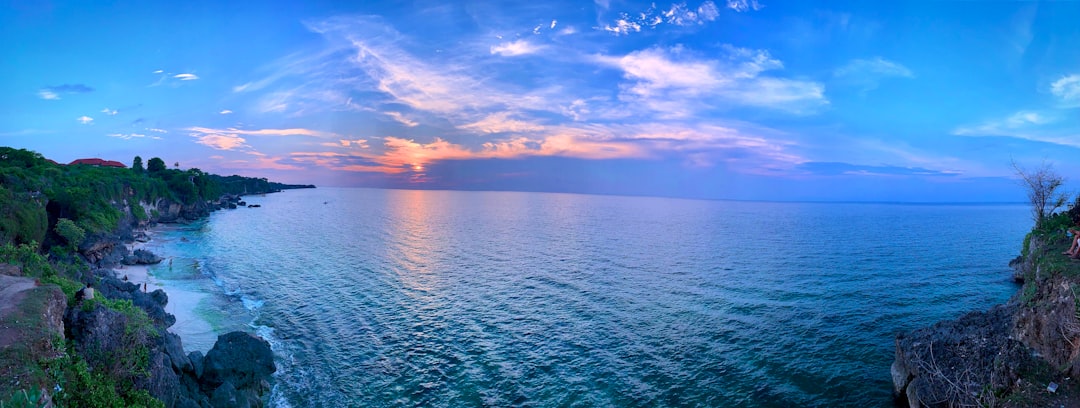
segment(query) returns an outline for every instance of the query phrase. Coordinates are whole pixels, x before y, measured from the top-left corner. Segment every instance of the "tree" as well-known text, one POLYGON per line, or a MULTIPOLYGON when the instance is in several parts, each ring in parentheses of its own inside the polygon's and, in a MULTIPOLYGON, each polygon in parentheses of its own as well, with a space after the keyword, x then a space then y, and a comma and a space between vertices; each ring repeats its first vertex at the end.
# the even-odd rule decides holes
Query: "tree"
POLYGON ((1032 214, 1036 229, 1042 226, 1043 222, 1059 208, 1065 204, 1067 199, 1065 193, 1059 190, 1064 183, 1064 178, 1054 170, 1051 164, 1044 162, 1038 168, 1031 170, 1022 168, 1013 161, 1012 165, 1016 174, 1021 178, 1021 185, 1025 187, 1029 201, 1032 206, 1032 214))
POLYGON ((144 171, 142 159, 140 156, 135 156, 133 161, 132 170, 136 173, 141 175, 144 171))
POLYGON ((152 173, 159 173, 166 170, 166 166, 164 161, 158 157, 154 157, 149 160, 147 164, 147 168, 148 172, 152 173))

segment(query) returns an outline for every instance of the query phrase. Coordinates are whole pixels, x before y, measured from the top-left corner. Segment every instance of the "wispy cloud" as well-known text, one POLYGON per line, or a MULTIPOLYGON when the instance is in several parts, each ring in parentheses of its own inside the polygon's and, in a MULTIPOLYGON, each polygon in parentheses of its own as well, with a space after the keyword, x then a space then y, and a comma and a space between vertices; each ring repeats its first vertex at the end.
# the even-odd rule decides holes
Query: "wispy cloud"
POLYGON ((91 124, 92 123, 94 119, 85 115, 75 119, 79 122, 85 125, 91 124))
POLYGON ((1009 116, 1001 119, 987 121, 979 124, 957 127, 951 134, 959 136, 1001 136, 1072 147, 1080 147, 1080 138, 1073 123, 1051 113, 1031 111, 1019 111, 1009 116))
POLYGON ((711 1, 706 1, 696 8, 690 8, 684 3, 676 3, 663 10, 657 10, 655 2, 643 12, 633 13, 620 13, 619 17, 612 23, 603 25, 600 29, 617 35, 626 35, 639 32, 646 28, 652 29, 663 24, 682 26, 701 25, 716 20, 719 15, 719 8, 711 1))
POLYGON ((119 113, 118 111, 114 109, 104 108, 101 112, 105 114, 110 116, 114 116, 118 114, 119 113))
POLYGON ((523 133, 539 131, 544 129, 543 126, 530 122, 510 118, 509 112, 499 112, 487 116, 479 121, 460 126, 460 128, 485 133, 523 133))
POLYGON ((419 123, 404 116, 401 112, 391 111, 383 112, 383 113, 398 122, 406 126, 410 127, 414 127, 419 125, 419 123))
POLYGON ((1051 84, 1050 89, 1051 93, 1060 99, 1062 103, 1070 107, 1075 107, 1080 106, 1080 74, 1073 74, 1064 76, 1051 84))
POLYGON ((194 132, 190 134, 196 141, 196 143, 219 150, 234 150, 246 148, 251 148, 246 143, 246 139, 234 134, 218 133, 202 133, 194 132))
POLYGON ((145 138, 150 139, 157 140, 161 140, 161 137, 155 135, 151 135, 136 133, 111 133, 106 136, 124 140, 139 139, 145 138))
POLYGON ((155 128, 146 128, 147 132, 148 131, 160 133, 168 133, 168 131, 163 129, 155 128))
POLYGON ((876 89, 884 79, 892 77, 897 78, 914 78, 913 72, 905 66, 893 61, 886 60, 881 57, 875 57, 870 59, 855 59, 833 71, 834 77, 844 83, 859 87, 864 92, 876 89))
POLYGON ((712 60, 696 57, 680 47, 670 49, 654 48, 634 52, 621 57, 603 56, 596 57, 598 62, 621 69, 625 79, 632 81, 624 86, 621 98, 632 101, 638 101, 651 109, 673 117, 684 117, 708 105, 711 98, 722 98, 724 102, 771 108, 799 113, 811 111, 828 102, 824 96, 824 86, 819 83, 774 77, 762 76, 763 71, 782 69, 783 64, 763 50, 753 50, 727 46, 727 60, 712 60))
POLYGON ((308 129, 299 128, 279 129, 239 129, 235 128, 219 129, 200 127, 192 127, 185 129, 197 133, 210 134, 252 135, 259 136, 297 136, 320 137, 337 137, 335 133, 308 129))
POLYGON ((76 94, 89 93, 94 91, 94 88, 83 84, 61 84, 63 85, 48 86, 43 88, 38 91, 39 98, 47 100, 60 100, 62 94, 76 94))
POLYGON ((543 48, 543 47, 535 45, 526 40, 523 39, 510 42, 507 42, 491 47, 490 53, 503 56, 516 56, 532 54, 537 52, 543 48))
POLYGON ((737 12, 744 12, 752 10, 756 11, 760 10, 765 7, 756 0, 727 0, 726 7, 737 12))
POLYGON ((1005 118, 987 121, 983 123, 971 126, 963 126, 955 129, 951 134, 963 136, 1009 136, 1027 138, 1031 130, 1041 125, 1052 123, 1055 119, 1043 113, 1032 111, 1018 111, 1005 118))
POLYGON ((219 114, 224 115, 232 114, 233 112, 233 111, 226 109, 221 111, 220 110, 219 114))
POLYGON ((180 73, 182 74, 177 74, 172 77, 183 81, 187 81, 200 79, 197 75, 189 73, 180 73))
POLYGON ((916 176, 920 177, 931 176, 955 177, 962 173, 956 171, 936 170, 919 167, 887 166, 888 165, 863 165, 839 162, 806 162, 797 166, 797 170, 817 175, 838 175, 861 176, 916 176))

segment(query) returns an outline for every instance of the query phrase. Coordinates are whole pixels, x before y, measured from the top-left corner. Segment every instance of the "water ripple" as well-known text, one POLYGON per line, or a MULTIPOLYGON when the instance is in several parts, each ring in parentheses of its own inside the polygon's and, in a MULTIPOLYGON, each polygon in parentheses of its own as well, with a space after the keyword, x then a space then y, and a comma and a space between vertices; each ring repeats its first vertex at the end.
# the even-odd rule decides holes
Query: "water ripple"
POLYGON ((359 406, 527 406, 610 407, 721 406, 888 406, 892 334, 1003 301, 1016 289, 1007 280, 1006 262, 1015 254, 1026 225, 1026 210, 1019 206, 937 206, 746 203, 556 194, 320 189, 247 198, 263 208, 216 213, 183 250, 203 261, 209 274, 246 307, 260 333, 272 338, 279 368, 271 405, 318 407, 359 406))

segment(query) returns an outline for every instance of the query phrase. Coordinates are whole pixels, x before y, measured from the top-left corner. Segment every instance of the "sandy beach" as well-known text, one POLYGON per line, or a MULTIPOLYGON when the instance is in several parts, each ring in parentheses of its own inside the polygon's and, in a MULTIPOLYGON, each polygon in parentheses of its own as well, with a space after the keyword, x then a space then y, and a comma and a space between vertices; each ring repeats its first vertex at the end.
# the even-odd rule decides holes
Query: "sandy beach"
POLYGON ((191 267, 175 260, 170 254, 160 252, 160 243, 155 242, 155 231, 152 229, 145 232, 150 238, 149 242, 132 242, 124 245, 132 252, 138 249, 148 250, 165 259, 157 265, 121 265, 113 269, 117 277, 124 278, 150 292, 159 289, 164 290, 168 296, 168 302, 164 310, 176 317, 176 323, 168 330, 180 336, 184 343, 185 352, 198 351, 206 353, 213 345, 217 338, 217 334, 211 324, 196 313, 199 304, 207 298, 208 294, 184 287, 179 281, 160 279, 154 272, 173 269, 191 267))

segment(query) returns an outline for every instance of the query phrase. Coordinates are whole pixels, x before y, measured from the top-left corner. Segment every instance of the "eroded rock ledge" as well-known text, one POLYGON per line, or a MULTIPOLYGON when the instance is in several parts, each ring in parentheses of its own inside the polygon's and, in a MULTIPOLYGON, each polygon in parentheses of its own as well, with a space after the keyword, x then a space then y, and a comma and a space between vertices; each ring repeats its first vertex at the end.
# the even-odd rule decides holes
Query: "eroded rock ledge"
POLYGON ((940 322, 932 326, 897 335, 895 360, 891 368, 895 397, 899 403, 912 407, 1011 406, 1080 406, 1080 385, 1071 378, 1080 378, 1080 304, 1076 301, 1080 288, 1080 273, 1071 272, 1070 262, 1060 254, 1061 241, 1032 235, 1024 253, 1010 264, 1014 269, 1016 281, 1024 283, 1022 287, 1005 305, 996 306, 985 312, 971 312, 955 320, 940 322))

